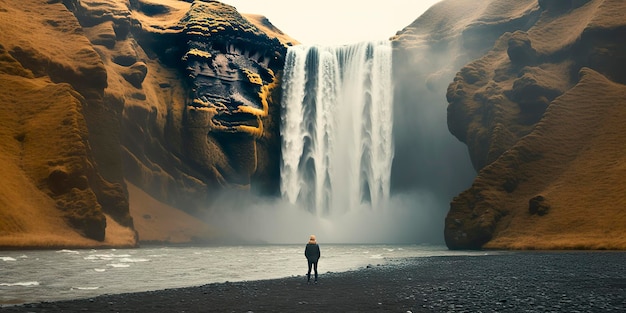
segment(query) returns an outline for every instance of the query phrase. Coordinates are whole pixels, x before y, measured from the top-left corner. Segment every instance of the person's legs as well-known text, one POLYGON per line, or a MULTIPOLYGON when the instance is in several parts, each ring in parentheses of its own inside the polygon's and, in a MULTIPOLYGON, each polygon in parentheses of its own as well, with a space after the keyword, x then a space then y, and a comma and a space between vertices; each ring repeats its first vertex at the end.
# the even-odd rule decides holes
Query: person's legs
MULTIPOLYGON (((313 263, 315 278, 315 282, 317 282, 318 278, 318 274, 317 267, 318 263, 317 261, 313 263)), ((310 272, 310 269, 309 270, 310 272)))
MULTIPOLYGON (((308 268, 307 277, 307 281, 310 281, 310 276, 313 263, 314 262, 308 261, 308 268)), ((315 271, 317 274, 316 265, 315 267, 315 271)))

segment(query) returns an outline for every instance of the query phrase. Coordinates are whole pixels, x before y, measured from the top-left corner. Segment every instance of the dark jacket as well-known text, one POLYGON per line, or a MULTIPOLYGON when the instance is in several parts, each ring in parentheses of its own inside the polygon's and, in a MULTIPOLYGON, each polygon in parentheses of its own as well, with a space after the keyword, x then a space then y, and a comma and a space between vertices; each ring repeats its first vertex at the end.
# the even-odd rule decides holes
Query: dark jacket
POLYGON ((317 262, 320 257, 320 249, 318 244, 307 244, 304 253, 308 261, 313 262, 317 262))

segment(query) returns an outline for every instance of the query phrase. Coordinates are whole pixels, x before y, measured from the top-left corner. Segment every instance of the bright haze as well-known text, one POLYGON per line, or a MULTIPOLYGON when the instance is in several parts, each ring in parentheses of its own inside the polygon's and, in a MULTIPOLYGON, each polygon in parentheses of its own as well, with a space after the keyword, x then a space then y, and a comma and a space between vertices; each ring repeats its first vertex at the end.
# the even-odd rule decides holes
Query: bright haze
POLYGON ((252 13, 266 16, 272 24, 291 37, 303 44, 339 45, 371 40, 384 40, 390 38, 397 32, 410 24, 431 6, 440 0, 404 0, 368 1, 323 0, 311 1, 277 0, 222 0, 221 2, 234 6, 241 13, 252 13))

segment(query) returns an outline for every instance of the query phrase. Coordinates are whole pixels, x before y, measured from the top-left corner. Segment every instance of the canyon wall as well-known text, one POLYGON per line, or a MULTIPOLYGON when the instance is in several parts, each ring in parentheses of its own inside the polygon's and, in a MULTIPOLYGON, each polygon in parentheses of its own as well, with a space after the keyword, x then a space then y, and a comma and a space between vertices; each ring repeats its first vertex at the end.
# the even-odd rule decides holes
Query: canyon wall
POLYGON ((215 240, 215 235, 199 217, 220 190, 228 189, 269 194, 278 193, 280 143, 278 131, 280 89, 279 84, 286 47, 296 43, 260 15, 241 16, 233 7, 215 1, 76 1, 31 1, 7 1, 0 4, 2 31, 0 35, 2 124, 2 156, 6 174, 0 183, 0 247, 97 246, 135 246, 138 241, 182 242, 215 240))
POLYGON ((90 131, 90 121, 97 120, 110 124, 117 114, 106 103, 107 72, 100 57, 82 32, 81 25, 62 3, 44 3, 37 1, 10 1, 0 4, 1 25, 0 40, 0 79, 2 86, 0 93, 1 122, 0 151, 3 167, 0 191, 0 246, 10 247, 35 246, 91 246, 95 245, 134 246, 136 242, 132 219, 129 215, 120 158, 113 158, 108 162, 99 162, 95 150, 110 149, 112 154, 119 150, 119 131, 114 131, 105 139, 90 131))
POLYGON ((626 46, 622 39, 626 33, 626 6, 620 1, 518 1, 513 4, 507 1, 486 1, 479 5, 470 5, 470 1, 442 1, 396 36, 400 45, 416 49, 433 49, 439 45, 457 51, 456 55, 446 55, 450 60, 442 69, 460 69, 447 89, 447 122, 450 132, 467 146, 471 161, 478 174, 472 185, 453 199, 445 223, 445 241, 451 249, 501 248, 528 249, 626 249, 626 236, 624 149, 626 139, 620 117, 624 114, 624 88, 626 68, 626 46))
MULTIPOLYGON (((3 167, 0 183, 0 248, 50 247, 134 247, 140 242, 220 242, 219 236, 201 218, 219 195, 236 198, 242 193, 278 194, 280 154, 280 83, 287 46, 298 44, 260 15, 240 15, 235 8, 216 1, 88 0, 8 0, 0 2, 0 158, 3 167)), ((626 249, 626 174, 624 114, 626 74, 626 4, 616 0, 556 0, 490 1, 445 0, 438 3, 392 38, 394 49, 394 138, 397 149, 391 175, 393 193, 432 192, 435 206, 449 207, 449 212, 430 217, 443 224, 445 243, 452 249, 506 248, 521 249, 626 249)))

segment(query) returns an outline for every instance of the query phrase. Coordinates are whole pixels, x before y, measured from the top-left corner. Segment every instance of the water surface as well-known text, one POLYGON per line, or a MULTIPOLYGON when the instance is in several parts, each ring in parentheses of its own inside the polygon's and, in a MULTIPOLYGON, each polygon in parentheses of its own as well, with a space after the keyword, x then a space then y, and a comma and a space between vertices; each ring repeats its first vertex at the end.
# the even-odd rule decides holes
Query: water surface
MULTIPOLYGON (((256 245, 252 246, 219 246, 185 247, 151 246, 134 249, 99 249, 46 251, 36 250, 14 251, 0 251, 0 305, 62 300, 93 297, 98 295, 145 291, 190 286, 196 286, 212 283, 267 279, 304 275, 306 271, 306 260, 304 256, 304 245, 256 245)), ((443 246, 401 245, 321 245, 322 257, 319 264, 320 280, 324 273, 354 270, 370 265, 382 265, 409 257, 421 257, 455 255, 484 255, 484 252, 449 251, 443 246)))

